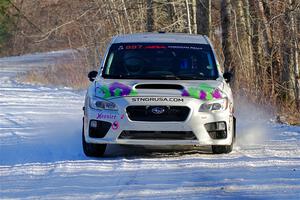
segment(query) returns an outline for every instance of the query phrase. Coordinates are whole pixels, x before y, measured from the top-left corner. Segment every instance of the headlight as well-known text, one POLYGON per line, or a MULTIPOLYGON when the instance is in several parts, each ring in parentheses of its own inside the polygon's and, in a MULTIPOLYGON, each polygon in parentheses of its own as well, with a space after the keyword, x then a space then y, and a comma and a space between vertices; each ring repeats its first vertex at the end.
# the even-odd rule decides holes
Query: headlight
POLYGON ((116 104, 113 103, 105 100, 93 97, 91 98, 89 98, 89 104, 91 108, 101 110, 118 110, 116 104))
POLYGON ((227 98, 223 98, 223 99, 216 100, 204 103, 200 106, 199 111, 200 112, 218 111, 222 111, 227 109, 228 105, 228 100, 227 98))

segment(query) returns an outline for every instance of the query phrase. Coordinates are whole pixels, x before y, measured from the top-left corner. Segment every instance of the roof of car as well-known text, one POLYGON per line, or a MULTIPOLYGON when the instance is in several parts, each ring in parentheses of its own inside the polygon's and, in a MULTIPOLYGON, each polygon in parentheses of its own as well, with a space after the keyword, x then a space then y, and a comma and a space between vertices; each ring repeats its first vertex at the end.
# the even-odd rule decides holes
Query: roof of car
POLYGON ((179 43, 198 44, 209 44, 207 37, 202 35, 189 34, 177 33, 137 33, 133 34, 117 35, 112 41, 112 43, 179 43))

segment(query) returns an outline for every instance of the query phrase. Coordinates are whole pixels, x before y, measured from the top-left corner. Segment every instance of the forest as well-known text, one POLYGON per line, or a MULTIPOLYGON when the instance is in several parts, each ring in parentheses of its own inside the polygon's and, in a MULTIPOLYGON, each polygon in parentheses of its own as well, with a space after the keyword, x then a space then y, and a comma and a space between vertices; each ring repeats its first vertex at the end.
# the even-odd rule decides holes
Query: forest
POLYGON ((224 72, 230 72, 234 74, 234 78, 231 82, 236 100, 243 98, 256 104, 266 105, 276 108, 275 112, 287 118, 292 123, 300 119, 300 76, 299 72, 300 0, 129 0, 31 0, 0 0, 0 57, 75 48, 74 61, 49 67, 41 79, 36 71, 30 72, 25 76, 27 81, 66 85, 82 88, 87 86, 86 74, 89 70, 96 69, 108 43, 114 35, 142 32, 171 32, 208 35, 213 44, 224 72), (65 77, 72 79, 67 81, 65 77))

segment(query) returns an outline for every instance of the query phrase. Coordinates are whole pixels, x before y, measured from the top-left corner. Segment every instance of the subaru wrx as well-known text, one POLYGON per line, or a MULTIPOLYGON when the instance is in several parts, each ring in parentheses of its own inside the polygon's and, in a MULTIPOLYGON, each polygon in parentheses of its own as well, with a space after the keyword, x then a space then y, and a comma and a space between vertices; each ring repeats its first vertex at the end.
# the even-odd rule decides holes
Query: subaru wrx
POLYGON ((86 155, 98 157, 104 155, 107 144, 144 145, 158 145, 162 146, 177 145, 188 145, 211 146, 212 152, 218 154, 231 152, 235 138, 235 122, 232 92, 228 83, 232 77, 230 73, 222 73, 222 71, 211 43, 206 36, 185 34, 149 33, 122 35, 114 37, 108 47, 98 71, 89 72, 89 78, 92 82, 87 91, 85 99, 82 138, 83 150, 86 155))

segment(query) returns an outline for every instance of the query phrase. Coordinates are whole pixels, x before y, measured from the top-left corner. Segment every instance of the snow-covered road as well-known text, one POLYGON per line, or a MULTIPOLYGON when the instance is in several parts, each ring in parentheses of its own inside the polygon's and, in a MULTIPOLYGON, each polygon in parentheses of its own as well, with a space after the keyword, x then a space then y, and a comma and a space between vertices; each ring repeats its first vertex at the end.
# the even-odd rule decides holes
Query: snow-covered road
POLYGON ((109 146, 107 157, 100 159, 91 159, 84 156, 81 147, 81 130, 82 106, 84 93, 65 88, 61 89, 22 84, 15 81, 15 77, 18 72, 42 66, 45 61, 50 62, 57 54, 53 54, 6 58, 0 58, 0 199, 128 199, 258 199, 300 199, 300 128, 272 123, 264 114, 260 112, 260 108, 246 106, 240 107, 238 119, 238 143, 232 153, 228 155, 212 155, 207 148, 194 148, 186 150, 156 150, 139 147, 109 146))

